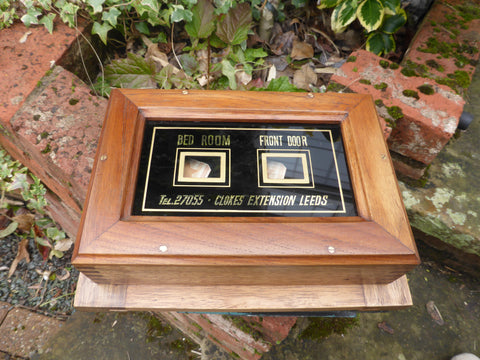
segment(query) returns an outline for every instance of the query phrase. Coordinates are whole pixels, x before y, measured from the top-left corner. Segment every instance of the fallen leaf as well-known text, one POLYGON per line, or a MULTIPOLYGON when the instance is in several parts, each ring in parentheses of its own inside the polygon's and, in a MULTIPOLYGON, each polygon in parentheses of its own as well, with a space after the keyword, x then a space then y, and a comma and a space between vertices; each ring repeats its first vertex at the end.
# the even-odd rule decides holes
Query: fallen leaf
MULTIPOLYGON (((270 47, 272 52, 276 55, 286 55, 290 53, 293 46, 293 43, 297 38, 293 31, 289 31, 284 33, 278 33, 278 35, 274 35, 270 47)), ((277 24, 274 24, 274 33, 276 32, 277 24)))
POLYGON ((269 70, 268 73, 268 75, 266 81, 267 83, 276 78, 277 70, 275 65, 272 65, 269 70))
POLYGON ((18 223, 18 229, 26 233, 29 233, 33 225, 35 216, 33 214, 29 213, 25 213, 25 214, 16 215, 12 220, 18 223))
POLYGON ((28 36, 32 34, 32 32, 31 31, 27 31, 19 40, 19 43, 23 44, 24 43, 27 41, 28 36))
POLYGON ((68 270, 64 269, 63 268, 63 272, 62 275, 57 275, 57 279, 60 281, 63 281, 69 278, 70 276, 70 272, 68 270))
POLYGON ((30 257, 27 249, 28 243, 28 239, 23 239, 19 244, 17 254, 10 267, 10 269, 8 275, 8 279, 12 276, 15 271, 17 267, 19 262, 24 259, 28 264, 30 261, 30 257))
POLYGON ((303 89, 309 91, 311 90, 311 85, 315 85, 317 82, 317 76, 315 72, 311 67, 309 64, 304 64, 299 70, 295 71, 293 80, 293 84, 298 88, 303 89))
POLYGON ((0 238, 3 238, 11 234, 16 231, 17 227, 18 227, 18 223, 16 222, 11 222, 6 228, 0 231, 0 238))
POLYGON ((426 308, 428 313, 437 324, 441 326, 445 323, 440 312, 433 301, 429 301, 426 305, 426 308))
POLYGON ((244 70, 240 70, 235 72, 235 75, 237 82, 242 84, 245 85, 249 84, 252 79, 252 75, 251 74, 247 74, 244 70))
POLYGON ((394 330, 384 321, 377 324, 377 325, 379 329, 387 333, 392 335, 394 334, 394 330))
POLYGON ((73 242, 71 239, 67 238, 64 239, 58 240, 57 240, 54 245, 54 250, 60 251, 64 252, 69 250, 73 244, 73 242))
POLYGON ((294 40, 292 49, 290 57, 295 60, 299 60, 311 58, 314 56, 314 52, 313 47, 309 44, 305 42, 301 42, 297 40, 294 40))

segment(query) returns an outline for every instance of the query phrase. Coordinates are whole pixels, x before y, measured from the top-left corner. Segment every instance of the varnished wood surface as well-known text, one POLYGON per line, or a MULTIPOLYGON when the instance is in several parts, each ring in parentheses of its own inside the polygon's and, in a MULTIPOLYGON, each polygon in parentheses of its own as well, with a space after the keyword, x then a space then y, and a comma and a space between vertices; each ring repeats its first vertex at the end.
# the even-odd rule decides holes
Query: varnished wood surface
POLYGON ((144 285, 100 285, 93 282, 81 273, 75 299, 74 305, 78 310, 93 311, 104 309, 109 310, 125 310, 136 311, 151 310, 155 311, 244 312, 273 312, 306 311, 363 310, 380 310, 404 308, 413 305, 405 275, 390 284, 380 285, 338 285, 296 286, 253 286, 249 285, 239 286, 228 285, 224 286, 144 285))
POLYGON ((269 283, 285 286, 289 284, 314 286, 338 284, 384 284, 399 278, 420 262, 382 132, 371 98, 367 95, 208 91, 113 90, 110 101, 95 163, 79 234, 76 242, 73 262, 75 266, 100 284, 131 284, 172 287, 176 284, 197 286, 201 279, 204 285, 265 286, 269 283), (130 213, 140 153, 144 122, 153 120, 298 123, 311 124, 340 124, 359 216, 351 218, 231 218, 131 217, 130 213))

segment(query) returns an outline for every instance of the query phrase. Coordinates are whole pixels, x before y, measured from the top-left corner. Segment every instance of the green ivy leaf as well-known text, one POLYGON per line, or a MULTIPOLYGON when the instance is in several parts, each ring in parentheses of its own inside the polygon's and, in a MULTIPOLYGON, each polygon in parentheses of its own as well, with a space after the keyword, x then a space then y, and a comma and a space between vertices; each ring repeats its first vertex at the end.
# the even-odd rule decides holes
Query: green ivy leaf
POLYGON ((150 35, 150 30, 148 26, 147 22, 143 21, 139 22, 137 22, 135 23, 135 27, 141 34, 150 35))
POLYGON ((219 15, 220 14, 225 14, 234 6, 235 2, 234 0, 214 0, 215 8, 216 6, 215 14, 219 15))
POLYGON ((62 240, 66 238, 66 236, 65 232, 62 231, 55 227, 49 227, 51 228, 47 228, 46 233, 47 237, 55 242, 58 241, 62 240))
POLYGON ((373 31, 379 28, 382 23, 384 15, 384 9, 382 4, 380 0, 366 0, 360 4, 357 10, 357 16, 362 26, 369 32, 373 31))
POLYGON ((179 22, 183 21, 187 22, 187 23, 192 21, 192 19, 193 15, 191 11, 184 8, 183 5, 172 5, 173 9, 173 12, 171 16, 171 21, 174 22, 179 22))
POLYGON ((53 22, 53 21, 56 16, 54 13, 50 13, 46 15, 45 15, 40 19, 39 24, 43 24, 50 34, 52 34, 54 25, 53 22))
POLYGON ((208 38, 212 34, 215 29, 215 21, 214 8, 209 0, 199 0, 197 4, 192 8, 192 20, 185 25, 185 29, 190 36, 190 37, 202 39, 203 38, 208 38))
POLYGON ((38 16, 42 15, 41 14, 41 12, 37 10, 38 9, 31 7, 33 8, 29 8, 26 14, 21 17, 21 21, 28 27, 33 24, 38 24, 38 16))
POLYGON ((305 90, 299 89, 295 87, 295 86, 291 84, 289 78, 286 76, 281 76, 281 77, 271 80, 267 87, 265 88, 259 89, 257 90, 264 91, 269 91, 290 92, 305 92, 305 90))
POLYGON ((70 27, 74 27, 75 25, 75 16, 78 10, 79 10, 79 6, 76 5, 72 3, 67 2, 61 7, 60 18, 61 18, 63 22, 67 23, 70 27))
POLYGON ((222 70, 222 74, 226 76, 228 79, 230 89, 235 90, 236 90, 237 86, 235 74, 235 69, 232 65, 229 60, 225 59, 221 61, 222 70))
POLYGON ((250 30, 252 19, 251 9, 248 3, 237 4, 235 8, 230 10, 217 26, 216 35, 224 42, 230 45, 236 45, 240 44, 247 39, 249 30, 250 30))
POLYGON ((93 10, 93 14, 100 13, 103 11, 103 5, 105 1, 106 0, 86 0, 86 3, 91 6, 93 10))
POLYGON ((292 0, 292 4, 295 8, 299 9, 298 8, 306 6, 308 2, 308 0, 292 0))
POLYGON ((102 15, 102 20, 105 22, 109 23, 112 27, 116 27, 117 25, 117 20, 120 15, 121 15, 121 11, 114 7, 113 7, 107 12, 103 12, 102 15))
POLYGON ((140 5, 150 8, 153 11, 157 13, 160 11, 160 6, 157 0, 142 0, 141 2, 140 0, 140 5))
POLYGON ((388 34, 392 34, 396 32, 403 26, 404 26, 407 20, 407 16, 405 10, 401 9, 401 10, 397 15, 389 16, 387 15, 382 26, 382 31, 388 34))
POLYGON ((112 28, 112 26, 106 22, 104 22, 101 24, 97 22, 95 22, 92 28, 92 34, 98 34, 105 46, 107 43, 107 34, 112 28))
POLYGON ((18 227, 18 222, 11 222, 6 228, 0 231, 0 238, 3 238, 15 232, 18 227))
POLYGON ((337 33, 341 32, 350 24, 357 18, 357 10, 358 4, 357 0, 346 0, 336 7, 332 13, 331 20, 331 26, 333 31, 337 33))
POLYGON ((121 59, 113 62, 105 68, 105 80, 109 82, 113 87, 124 88, 156 88, 156 82, 154 81, 155 67, 153 63, 147 61, 141 56, 130 53, 128 53, 126 59, 121 59))
POLYGON ((37 0, 39 5, 41 6, 41 8, 48 11, 52 9, 51 8, 52 0, 37 0))
POLYGON ((345 0, 320 0, 317 6, 320 9, 331 8, 336 6, 345 0))
POLYGON ((400 6, 400 0, 383 0, 383 4, 385 9, 386 14, 394 15, 401 9, 400 6))
POLYGON ((395 41, 392 35, 379 32, 374 32, 368 36, 366 43, 366 50, 371 52, 377 55, 387 54, 391 52, 395 51, 396 46, 395 41))

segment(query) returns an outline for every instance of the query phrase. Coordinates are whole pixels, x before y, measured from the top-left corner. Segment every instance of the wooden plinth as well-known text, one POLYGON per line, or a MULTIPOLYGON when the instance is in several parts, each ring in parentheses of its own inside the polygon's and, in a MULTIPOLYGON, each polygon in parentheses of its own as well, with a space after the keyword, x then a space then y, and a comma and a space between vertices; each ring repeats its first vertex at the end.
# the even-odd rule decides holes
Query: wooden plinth
POLYGON ((301 311, 372 310, 399 309, 411 306, 412 301, 405 275, 391 284, 381 285, 361 285, 267 286, 225 286, 135 285, 108 285, 96 284, 81 273, 77 289, 74 306, 78 309, 89 311, 101 310, 160 311, 232 312, 280 312, 301 311))

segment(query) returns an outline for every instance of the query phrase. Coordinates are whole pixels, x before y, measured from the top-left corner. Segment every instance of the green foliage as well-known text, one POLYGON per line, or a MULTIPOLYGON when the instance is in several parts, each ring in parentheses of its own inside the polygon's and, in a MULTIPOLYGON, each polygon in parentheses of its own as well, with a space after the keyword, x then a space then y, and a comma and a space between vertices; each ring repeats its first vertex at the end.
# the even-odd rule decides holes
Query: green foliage
MULTIPOLYGON (((191 45, 183 49, 184 53, 175 57, 178 67, 168 63, 166 58, 155 60, 161 69, 157 69, 152 57, 129 54, 126 59, 115 60, 105 67, 104 77, 106 82, 113 87, 146 88, 153 88, 158 87, 163 89, 180 88, 198 88, 206 86, 209 88, 222 89, 226 88, 235 89, 249 82, 254 71, 263 65, 264 59, 268 54, 261 48, 246 48, 246 41, 252 25, 252 9, 248 3, 239 4, 230 8, 224 13, 217 15, 217 10, 209 0, 199 0, 191 9, 191 21, 186 22, 185 29, 190 38, 191 45), (207 50, 210 54, 207 59, 212 58, 211 53, 217 48, 222 50, 213 56, 216 61, 208 64, 205 58, 200 60, 197 55, 199 50, 207 50)), ((95 88, 99 89, 103 84, 99 83, 95 88)))
POLYGON ((0 209, 3 214, 14 213, 18 208, 25 207, 33 212, 17 216, 11 217, 11 223, 4 229, 0 231, 0 239, 15 232, 22 237, 32 237, 40 245, 48 249, 47 253, 50 259, 54 256, 61 258, 63 256, 63 252, 69 249, 74 242, 69 239, 67 239, 65 233, 57 228, 52 220, 44 216, 46 206, 48 205, 45 197, 46 193, 46 189, 39 179, 31 173, 17 161, 12 160, 5 150, 0 149, 0 189, 1 193, 0 202, 0 209), (20 196, 21 201, 12 200, 17 198, 20 196))
POLYGON ((333 31, 339 33, 343 32, 352 23, 357 19, 368 34, 366 45, 366 49, 378 55, 387 54, 394 51, 396 47, 393 35, 396 32, 406 23, 407 17, 406 12, 400 7, 400 0, 319 0, 319 9, 333 8, 331 19, 331 26, 333 31))

